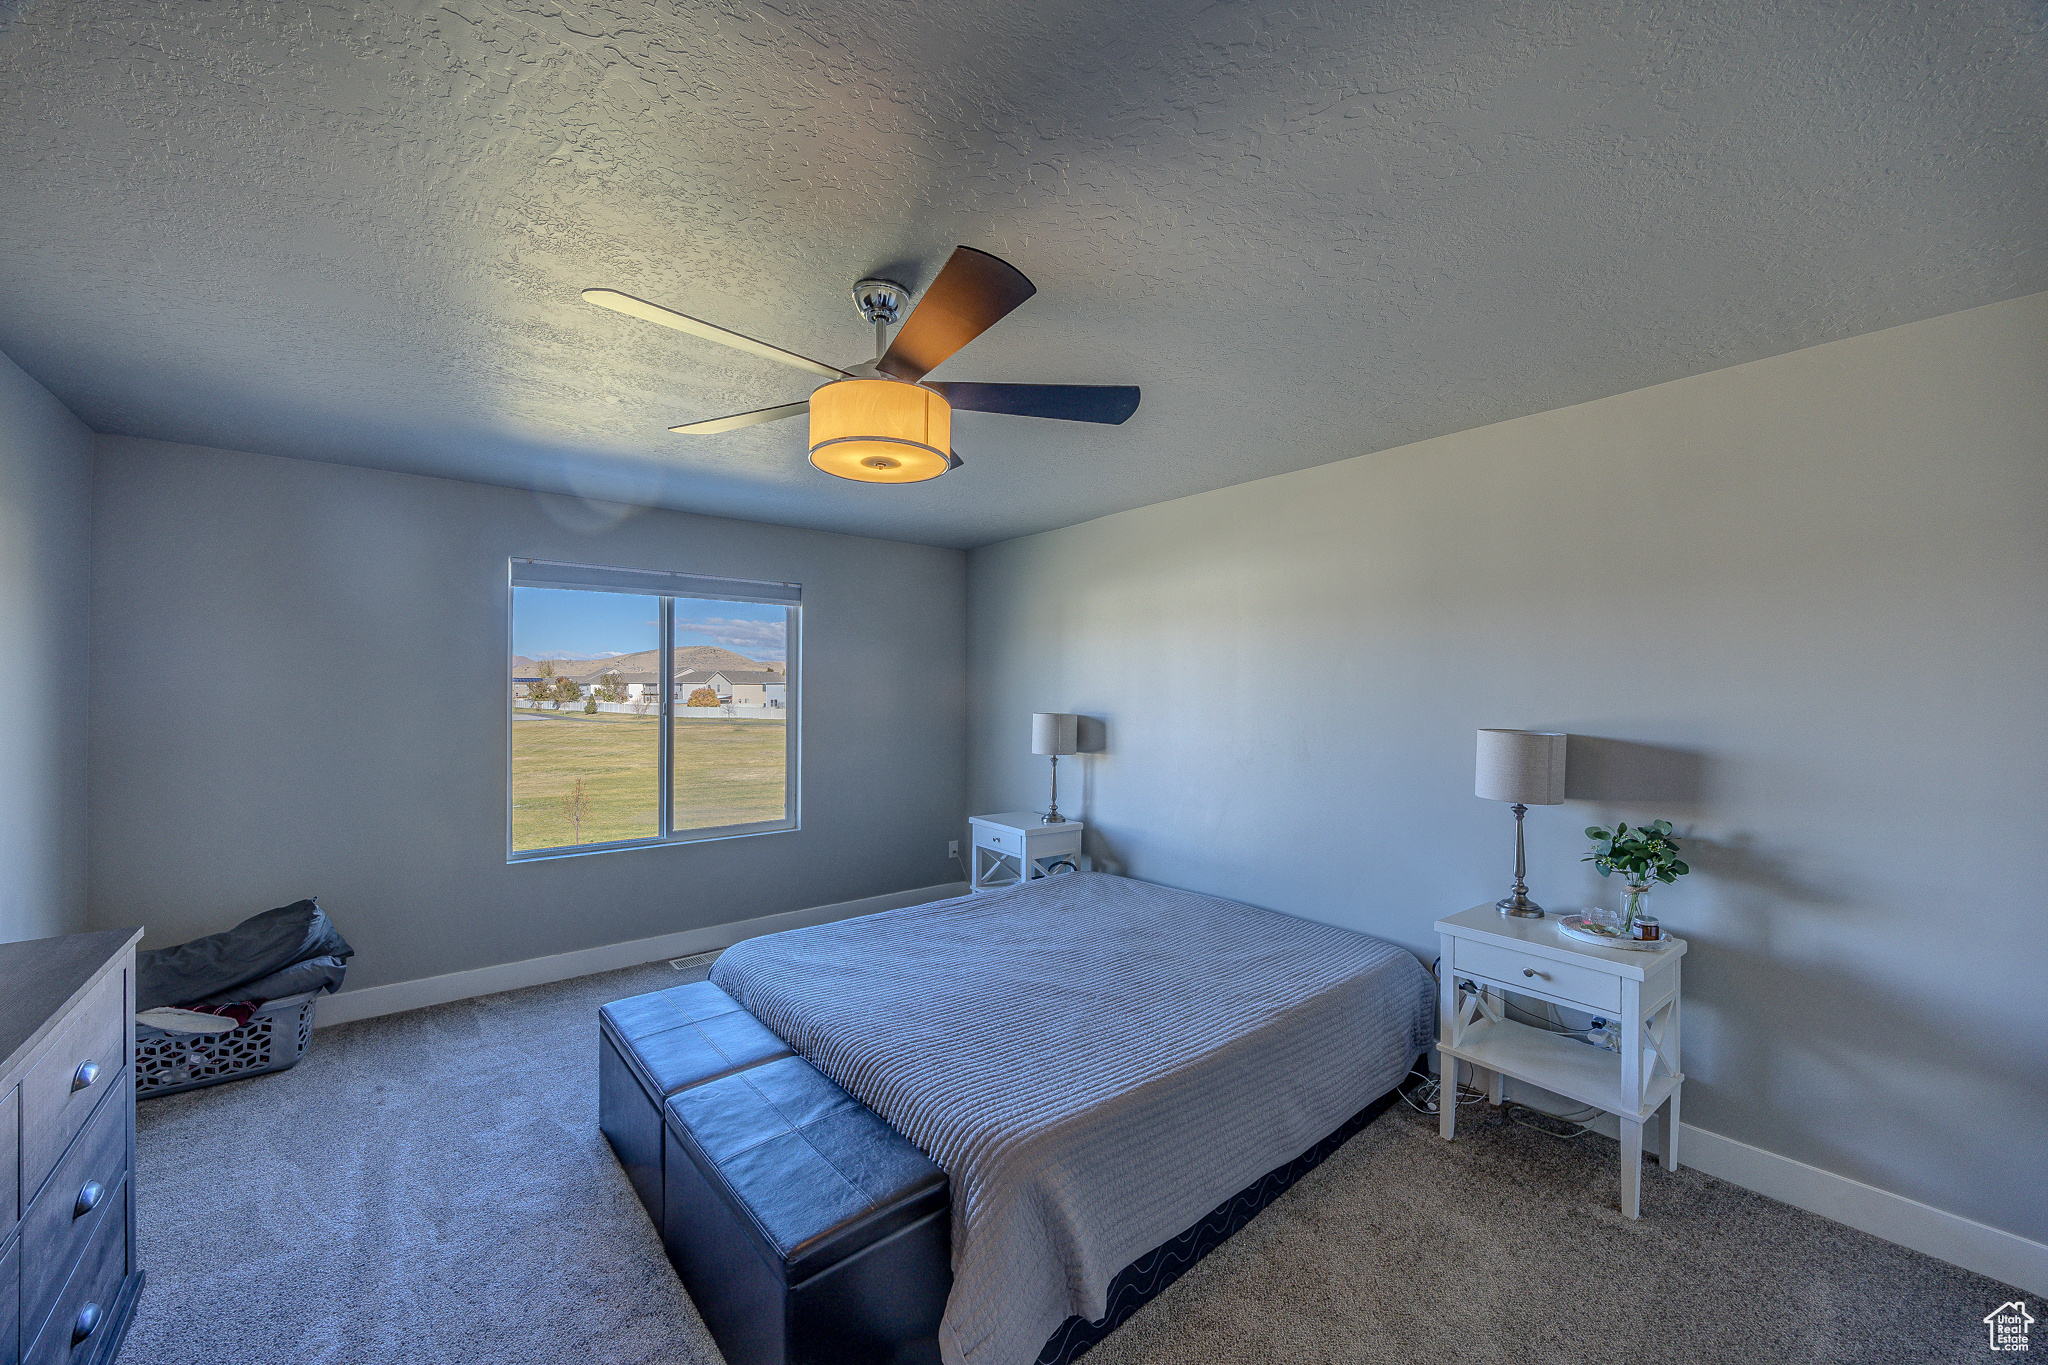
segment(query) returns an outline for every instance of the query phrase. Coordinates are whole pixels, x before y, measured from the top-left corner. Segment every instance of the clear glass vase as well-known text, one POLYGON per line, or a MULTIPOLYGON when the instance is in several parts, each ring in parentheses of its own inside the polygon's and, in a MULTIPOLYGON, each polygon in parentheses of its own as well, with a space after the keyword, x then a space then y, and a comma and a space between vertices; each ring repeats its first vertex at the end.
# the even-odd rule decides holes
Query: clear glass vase
POLYGON ((1650 900, 1653 883, 1625 883, 1622 889, 1621 907, 1616 918, 1615 926, 1624 937, 1632 935, 1636 919, 1650 913, 1650 900))

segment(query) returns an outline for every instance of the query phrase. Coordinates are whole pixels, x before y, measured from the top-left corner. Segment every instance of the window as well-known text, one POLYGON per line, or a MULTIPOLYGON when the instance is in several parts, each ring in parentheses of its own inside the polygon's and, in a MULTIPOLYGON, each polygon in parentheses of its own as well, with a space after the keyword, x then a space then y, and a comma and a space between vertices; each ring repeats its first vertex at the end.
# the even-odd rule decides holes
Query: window
POLYGON ((512 860, 797 828, 798 665, 800 589, 790 585, 514 559, 511 563, 511 625, 508 763, 508 854, 512 860))

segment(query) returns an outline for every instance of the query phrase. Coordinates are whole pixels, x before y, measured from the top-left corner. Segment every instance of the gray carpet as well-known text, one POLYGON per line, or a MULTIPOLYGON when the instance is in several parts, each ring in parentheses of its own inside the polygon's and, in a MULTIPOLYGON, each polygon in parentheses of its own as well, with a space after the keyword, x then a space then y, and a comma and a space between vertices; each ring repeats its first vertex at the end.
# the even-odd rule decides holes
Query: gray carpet
MULTIPOLYGON (((300 1362, 665 1362, 716 1365, 720 1358, 663 1258, 658 1240, 595 1128, 596 1005, 691 978, 660 964, 323 1030, 295 1070, 141 1104, 137 1165, 141 1259, 150 1276, 122 1361, 127 1365, 285 1365, 300 1362)), ((1592 1137, 1569 1145, 1519 1127, 1474 1123, 1445 1145, 1429 1120, 1396 1106, 1086 1357, 1090 1365, 1377 1362, 1912 1362, 1986 1359, 1982 1315, 2019 1292, 1690 1171, 1645 1171, 1643 1220, 1630 1224, 1613 1208, 1615 1144, 1592 1137)))

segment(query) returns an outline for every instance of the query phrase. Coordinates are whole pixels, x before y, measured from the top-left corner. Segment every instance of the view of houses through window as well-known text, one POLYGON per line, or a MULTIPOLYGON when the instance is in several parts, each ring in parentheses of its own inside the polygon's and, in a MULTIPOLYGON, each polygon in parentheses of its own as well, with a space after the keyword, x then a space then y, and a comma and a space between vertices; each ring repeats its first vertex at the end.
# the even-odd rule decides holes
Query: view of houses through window
POLYGON ((794 823, 790 728, 793 711, 787 641, 794 608, 788 604, 523 585, 515 579, 510 677, 510 845, 513 855, 628 842, 752 832, 794 823), (663 635, 667 636, 669 714, 663 715, 663 635))

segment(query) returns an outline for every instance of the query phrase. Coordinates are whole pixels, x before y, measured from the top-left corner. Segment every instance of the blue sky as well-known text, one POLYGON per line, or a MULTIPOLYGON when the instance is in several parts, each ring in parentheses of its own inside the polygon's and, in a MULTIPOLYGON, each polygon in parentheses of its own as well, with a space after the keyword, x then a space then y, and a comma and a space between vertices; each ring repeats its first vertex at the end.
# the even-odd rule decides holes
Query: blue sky
MULTIPOLYGON (((657 598, 616 593, 518 587, 514 588, 513 653, 529 658, 593 659, 658 649, 657 598)), ((785 658, 785 610, 782 606, 677 598, 676 645, 715 644, 756 660, 785 658)))

